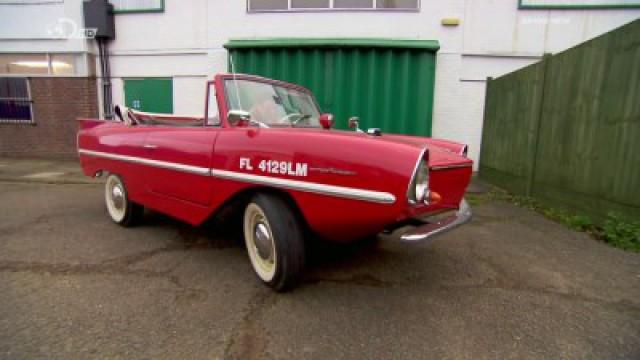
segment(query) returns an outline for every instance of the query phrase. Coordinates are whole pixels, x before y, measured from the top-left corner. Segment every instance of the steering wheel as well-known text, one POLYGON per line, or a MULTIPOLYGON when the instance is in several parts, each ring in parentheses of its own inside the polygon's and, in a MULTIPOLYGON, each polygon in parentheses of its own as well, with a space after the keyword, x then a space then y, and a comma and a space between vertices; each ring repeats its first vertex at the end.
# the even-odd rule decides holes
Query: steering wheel
POLYGON ((249 125, 259 126, 257 127, 261 128, 268 128, 270 127, 266 124, 260 121, 252 119, 249 120, 249 125))
POLYGON ((311 115, 304 114, 300 113, 290 113, 292 114, 288 114, 281 118, 281 120, 285 120, 293 125, 297 125, 297 123, 303 120, 305 120, 311 117, 311 115), (295 117, 299 118, 295 120, 291 120, 295 117))

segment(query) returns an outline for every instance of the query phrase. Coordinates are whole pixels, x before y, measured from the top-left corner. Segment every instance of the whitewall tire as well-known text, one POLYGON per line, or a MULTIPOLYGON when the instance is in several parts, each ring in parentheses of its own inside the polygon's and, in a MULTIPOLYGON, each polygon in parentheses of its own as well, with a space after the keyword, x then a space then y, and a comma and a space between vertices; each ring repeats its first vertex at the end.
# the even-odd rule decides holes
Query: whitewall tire
POLYGON ((144 210, 142 206, 134 203, 130 200, 124 183, 118 175, 110 174, 107 178, 105 185, 105 201, 108 214, 115 223, 126 227, 135 225, 141 218, 144 210))
POLYGON ((258 194, 250 202, 245 209, 243 221, 243 231, 248 255, 253 268, 259 279, 269 286, 278 291, 283 291, 291 288, 298 281, 304 266, 304 243, 302 227, 291 207, 284 200, 277 196, 269 194, 258 194))

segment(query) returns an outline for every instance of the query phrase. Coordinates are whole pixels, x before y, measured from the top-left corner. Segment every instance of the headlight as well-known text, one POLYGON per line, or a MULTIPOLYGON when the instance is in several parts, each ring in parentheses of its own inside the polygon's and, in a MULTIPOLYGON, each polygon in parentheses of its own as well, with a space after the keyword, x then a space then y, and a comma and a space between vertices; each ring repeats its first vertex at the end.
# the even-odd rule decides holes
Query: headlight
POLYGON ((429 198, 429 181, 428 156, 421 156, 413 175, 413 178, 410 184, 408 192, 408 202, 415 204, 423 203, 428 204, 429 198))
POLYGON ((416 202, 424 202, 428 200, 428 182, 429 178, 428 169, 424 162, 422 162, 417 172, 415 180, 415 198, 416 202))

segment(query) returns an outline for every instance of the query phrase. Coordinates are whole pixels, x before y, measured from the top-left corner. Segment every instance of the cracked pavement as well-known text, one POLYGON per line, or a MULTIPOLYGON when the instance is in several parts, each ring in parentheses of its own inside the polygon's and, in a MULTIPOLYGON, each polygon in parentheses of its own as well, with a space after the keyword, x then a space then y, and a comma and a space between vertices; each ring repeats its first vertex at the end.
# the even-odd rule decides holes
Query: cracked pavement
POLYGON ((394 358, 493 359, 497 358, 640 359, 640 255, 614 249, 529 211, 499 201, 474 207, 474 221, 427 244, 403 244, 393 235, 351 246, 315 246, 312 252, 307 278, 294 292, 276 295, 256 281, 241 243, 208 227, 194 228, 154 212, 147 213, 143 225, 128 230, 111 223, 104 209, 102 187, 98 184, 59 184, 0 182, 0 359, 124 358, 128 359, 223 358, 235 359, 270 358, 394 358))

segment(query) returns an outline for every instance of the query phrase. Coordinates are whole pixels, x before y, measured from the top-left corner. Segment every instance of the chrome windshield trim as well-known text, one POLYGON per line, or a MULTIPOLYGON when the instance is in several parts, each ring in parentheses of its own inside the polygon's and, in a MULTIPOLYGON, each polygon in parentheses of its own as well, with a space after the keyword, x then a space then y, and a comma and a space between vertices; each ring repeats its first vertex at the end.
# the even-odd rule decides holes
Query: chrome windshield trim
POLYGON ((384 204, 393 204, 396 199, 394 195, 390 193, 354 188, 331 185, 295 180, 287 179, 258 175, 215 169, 211 169, 211 175, 215 177, 252 183, 262 185, 268 185, 288 189, 325 195, 384 204))
POLYGON ((296 180, 271 177, 238 172, 200 167, 131 156, 81 149, 77 150, 81 154, 113 160, 123 161, 179 171, 204 176, 211 176, 224 179, 246 182, 262 185, 268 185, 287 189, 357 200, 365 201, 383 204, 393 204, 396 200, 395 196, 391 193, 355 188, 346 187, 296 180))

